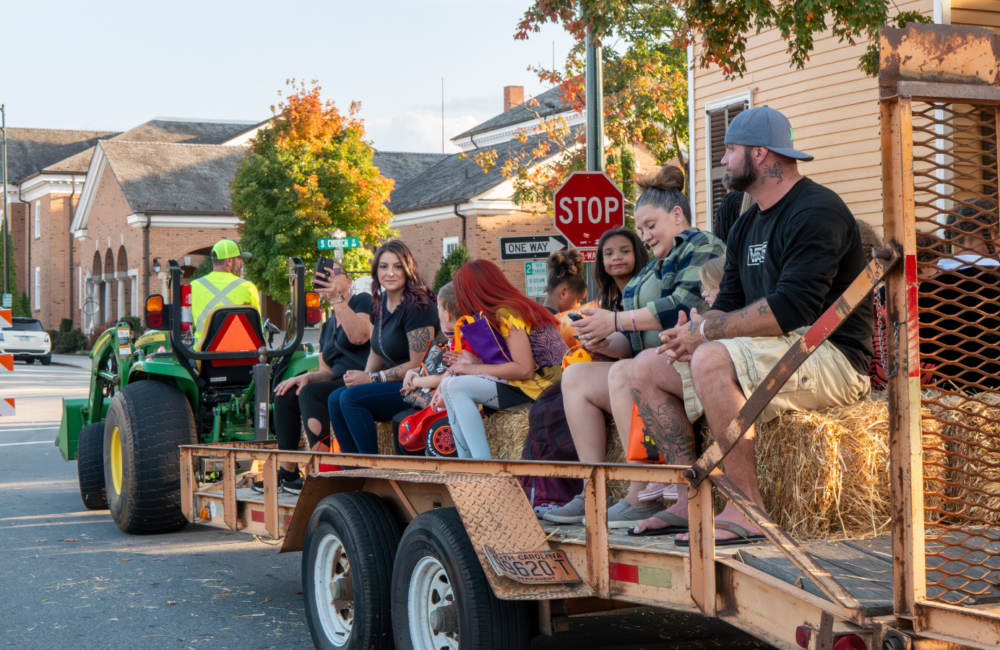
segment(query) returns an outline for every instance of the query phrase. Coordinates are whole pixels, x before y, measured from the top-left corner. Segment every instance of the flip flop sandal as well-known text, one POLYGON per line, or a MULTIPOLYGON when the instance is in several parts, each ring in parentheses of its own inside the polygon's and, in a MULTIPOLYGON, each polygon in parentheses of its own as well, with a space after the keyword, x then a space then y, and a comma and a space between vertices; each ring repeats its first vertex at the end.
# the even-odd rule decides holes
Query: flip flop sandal
POLYGON ((662 511, 652 516, 670 525, 666 527, 657 529, 648 529, 640 533, 636 533, 633 527, 628 532, 629 537, 639 537, 669 535, 675 535, 685 533, 689 530, 688 520, 666 511, 662 511))
MULTIPOLYGON (((739 536, 735 538, 715 541, 715 546, 720 546, 739 545, 762 541, 768 541, 766 536, 762 535, 751 535, 748 530, 736 524, 729 522, 720 520, 715 523, 715 528, 724 529, 739 536)), ((681 547, 688 547, 690 544, 690 540, 675 540, 675 545, 681 547)))

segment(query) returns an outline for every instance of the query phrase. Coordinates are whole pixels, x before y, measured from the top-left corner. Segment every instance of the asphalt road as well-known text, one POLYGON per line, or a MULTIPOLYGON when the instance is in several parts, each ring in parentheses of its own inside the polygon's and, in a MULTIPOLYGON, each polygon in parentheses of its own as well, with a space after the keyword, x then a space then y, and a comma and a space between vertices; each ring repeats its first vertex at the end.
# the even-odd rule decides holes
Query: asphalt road
MULTIPOLYGON (((17 416, 0 421, 0 593, 0 647, 40 648, 225 649, 312 648, 300 594, 300 553, 279 555, 275 546, 251 535, 192 525, 172 535, 129 537, 117 530, 107 511, 87 511, 78 494, 75 462, 64 462, 52 443, 58 429, 62 397, 86 397, 88 372, 77 368, 16 364, 13 374, 0 375, 0 397, 17 397, 17 416)), ((605 648, 715 648, 734 650, 767 647, 723 623, 696 616, 639 608, 616 613, 573 618, 569 633, 534 640, 532 650, 579 650, 605 648)))

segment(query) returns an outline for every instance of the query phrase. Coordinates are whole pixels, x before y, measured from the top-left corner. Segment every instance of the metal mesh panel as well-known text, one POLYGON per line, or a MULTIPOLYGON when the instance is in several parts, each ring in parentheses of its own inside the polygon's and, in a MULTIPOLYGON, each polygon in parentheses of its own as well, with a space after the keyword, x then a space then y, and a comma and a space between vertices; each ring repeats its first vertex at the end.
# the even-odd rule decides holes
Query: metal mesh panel
POLYGON ((954 604, 969 605, 1000 600, 1000 426, 1000 269, 995 241, 997 226, 997 157, 996 112, 995 107, 914 101, 912 113, 919 319, 924 482, 928 598, 954 604))

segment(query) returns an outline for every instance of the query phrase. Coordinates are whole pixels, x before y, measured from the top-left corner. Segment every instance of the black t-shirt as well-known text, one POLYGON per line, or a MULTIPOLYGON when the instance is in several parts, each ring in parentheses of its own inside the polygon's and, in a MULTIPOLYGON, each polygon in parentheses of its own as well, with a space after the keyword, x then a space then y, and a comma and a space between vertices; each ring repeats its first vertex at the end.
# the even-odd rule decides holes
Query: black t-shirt
POLYGON ((374 331, 372 337, 372 349, 384 359, 388 369, 410 361, 410 353, 407 333, 424 327, 433 326, 433 331, 431 335, 432 340, 440 330, 438 311, 433 301, 423 309, 414 302, 399 305, 391 314, 386 307, 387 295, 383 293, 381 300, 381 328, 378 322, 374 322, 374 331))
POLYGON ((933 374, 939 379, 950 380, 954 388, 973 392, 1000 387, 1000 334, 1000 269, 967 267, 944 272, 920 283, 919 292, 920 345, 921 361, 934 364, 933 374))
MULTIPOLYGON (((353 370, 364 370, 366 365, 370 350, 370 341, 360 345, 351 343, 343 327, 336 323, 335 319, 331 318, 324 323, 320 336, 320 349, 325 363, 332 368, 336 363, 353 370), (352 354, 344 354, 343 349, 352 354)), ((348 307, 357 314, 370 314, 372 301, 370 293, 361 293, 351 297, 348 303, 348 307)))
MULTIPOLYGON (((781 329, 785 332, 812 325, 842 294, 866 266, 857 222, 837 193, 803 177, 777 204, 763 211, 756 204, 734 224, 729 234, 724 278, 713 309, 732 313, 765 297, 781 329)), ((870 294, 829 339, 846 357, 857 372, 867 374, 873 352, 873 316, 872 299, 870 294)))

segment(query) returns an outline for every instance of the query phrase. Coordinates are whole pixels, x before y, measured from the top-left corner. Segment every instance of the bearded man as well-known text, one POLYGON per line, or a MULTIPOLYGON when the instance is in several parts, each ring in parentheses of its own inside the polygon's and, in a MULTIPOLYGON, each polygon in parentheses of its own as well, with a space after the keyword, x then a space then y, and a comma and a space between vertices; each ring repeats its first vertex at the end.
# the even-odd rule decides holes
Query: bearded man
MULTIPOLYGON (((668 464, 689 465, 695 460, 693 424, 703 413, 715 437, 721 435, 771 369, 817 318, 833 304, 866 266, 860 235, 854 216, 836 193, 799 174, 798 162, 814 158, 793 148, 791 122, 777 110, 763 107, 746 110, 734 119, 725 135, 727 172, 733 190, 748 192, 757 203, 739 218, 729 235, 724 276, 716 302, 703 317, 693 310, 674 327, 659 334, 664 346, 641 353, 629 367, 630 390, 640 415, 668 464)), ((809 357, 757 419, 763 423, 788 410, 806 411, 853 404, 869 390, 868 369, 872 355, 872 309, 870 295, 829 339, 809 357)), ((763 510, 754 457, 754 431, 752 427, 725 459, 726 475, 763 510)), ((716 520, 716 545, 728 545, 763 539, 759 530, 730 503, 716 520)), ((633 534, 674 534, 686 531, 687 497, 682 487, 677 504, 637 525, 633 534)), ((687 534, 676 537, 677 545, 687 545, 687 534)))

